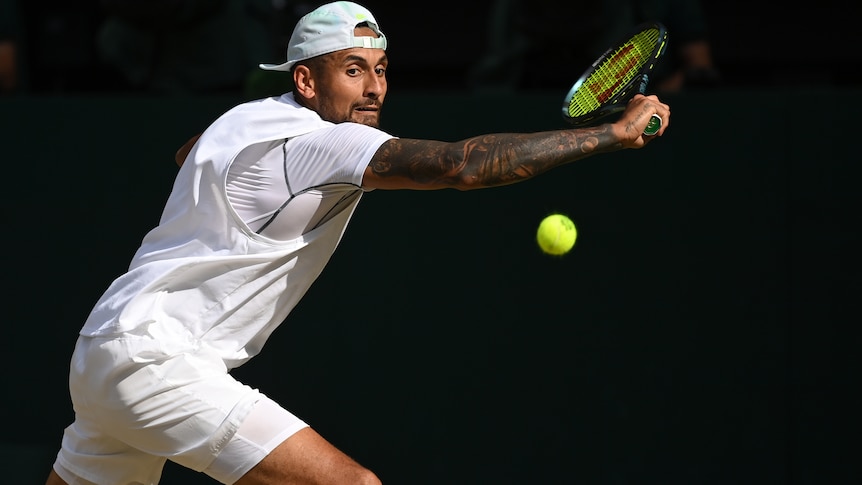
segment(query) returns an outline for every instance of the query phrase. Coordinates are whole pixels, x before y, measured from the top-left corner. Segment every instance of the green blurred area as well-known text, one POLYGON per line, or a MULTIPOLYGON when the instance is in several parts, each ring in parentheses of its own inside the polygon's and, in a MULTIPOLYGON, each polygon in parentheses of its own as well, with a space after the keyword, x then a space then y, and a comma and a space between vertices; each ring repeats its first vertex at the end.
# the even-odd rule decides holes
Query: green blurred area
MULTIPOLYGON (((328 269, 258 357, 235 374, 281 402, 341 448, 377 472, 385 483, 819 484, 852 482, 860 477, 858 455, 851 446, 858 433, 858 336, 859 157, 850 131, 860 107, 859 90, 805 89, 684 92, 666 99, 674 108, 669 132, 647 148, 591 158, 519 185, 471 192, 372 192, 365 197, 328 269), (578 245, 562 259, 542 255, 534 241, 537 224, 550 212, 566 212, 578 226, 578 245)), ((3 414, 8 420, 2 441, 9 483, 41 483, 72 414, 66 384, 68 360, 77 331, 109 281, 124 271, 142 236, 156 223, 173 181, 175 150, 236 101, 232 98, 156 99, 106 96, 22 97, 0 99, 0 153, 7 182, 3 205, 5 252, 3 414)), ((559 95, 392 94, 388 96, 382 128, 398 136, 453 140, 493 131, 535 131, 562 127, 559 95)), ((212 483, 170 465, 163 484, 212 483)))

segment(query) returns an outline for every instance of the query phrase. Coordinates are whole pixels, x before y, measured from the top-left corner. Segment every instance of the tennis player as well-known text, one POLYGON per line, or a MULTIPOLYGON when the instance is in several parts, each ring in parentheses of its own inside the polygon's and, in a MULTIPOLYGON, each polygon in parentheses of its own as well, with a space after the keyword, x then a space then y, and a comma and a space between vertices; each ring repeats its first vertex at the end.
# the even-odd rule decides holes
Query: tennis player
MULTIPOLYGON (((157 484, 167 459, 226 484, 380 484, 377 475, 329 443, 284 404, 233 378, 229 372, 255 356, 326 266, 362 197, 375 189, 478 189, 525 181, 554 168, 603 152, 642 147, 655 138, 641 135, 651 115, 658 114, 664 121, 658 137, 669 127, 670 108, 653 96, 636 96, 618 121, 596 127, 526 134, 489 134, 456 142, 398 138, 378 128, 387 86, 387 40, 370 11, 352 2, 335 2, 321 6, 299 20, 287 47, 287 62, 261 68, 293 72, 294 92, 242 104, 226 112, 177 154, 181 166, 159 223, 144 238, 127 271, 111 283, 83 325, 71 359, 69 384, 76 417, 66 429, 47 484, 90 485, 157 484)), ((443 35, 429 37, 429 44, 452 41, 443 35)))

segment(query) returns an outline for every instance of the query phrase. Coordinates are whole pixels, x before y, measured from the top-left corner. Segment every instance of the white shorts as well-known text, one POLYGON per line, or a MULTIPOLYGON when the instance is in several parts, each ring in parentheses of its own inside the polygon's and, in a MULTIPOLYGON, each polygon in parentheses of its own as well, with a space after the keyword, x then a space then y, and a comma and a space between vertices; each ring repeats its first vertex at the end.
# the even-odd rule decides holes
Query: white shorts
POLYGON ((194 470, 200 471, 225 484, 234 483, 283 441, 307 425, 301 420, 258 391, 237 381, 229 374, 220 357, 212 350, 202 347, 166 358, 158 350, 158 343, 146 338, 106 339, 80 337, 70 365, 70 392, 75 412, 75 420, 65 431, 54 469, 70 485, 157 484, 167 459, 194 470))

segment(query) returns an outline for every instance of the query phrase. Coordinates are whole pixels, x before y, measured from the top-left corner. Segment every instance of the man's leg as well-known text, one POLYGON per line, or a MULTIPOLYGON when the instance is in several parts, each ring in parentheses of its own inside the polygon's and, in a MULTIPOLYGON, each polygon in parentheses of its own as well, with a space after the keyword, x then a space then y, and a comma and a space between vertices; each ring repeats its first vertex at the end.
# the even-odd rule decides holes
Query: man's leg
POLYGON ((235 485, 314 484, 380 485, 381 482, 376 475, 333 446, 311 428, 304 428, 294 434, 278 446, 259 463, 243 476, 235 485))
POLYGON ((56 472, 52 468, 49 475, 45 485, 69 485, 59 477, 56 472))

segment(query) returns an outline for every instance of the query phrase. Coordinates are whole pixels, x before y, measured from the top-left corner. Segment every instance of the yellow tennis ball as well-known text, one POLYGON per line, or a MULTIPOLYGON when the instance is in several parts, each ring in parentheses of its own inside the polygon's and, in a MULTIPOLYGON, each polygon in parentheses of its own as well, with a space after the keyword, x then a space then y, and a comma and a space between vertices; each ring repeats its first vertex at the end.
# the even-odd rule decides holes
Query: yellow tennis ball
POLYGON ((575 243, 577 236, 577 230, 575 225, 570 218, 562 214, 553 214, 544 218, 539 225, 537 233, 537 242, 542 251, 551 255, 562 255, 571 250, 575 243))

